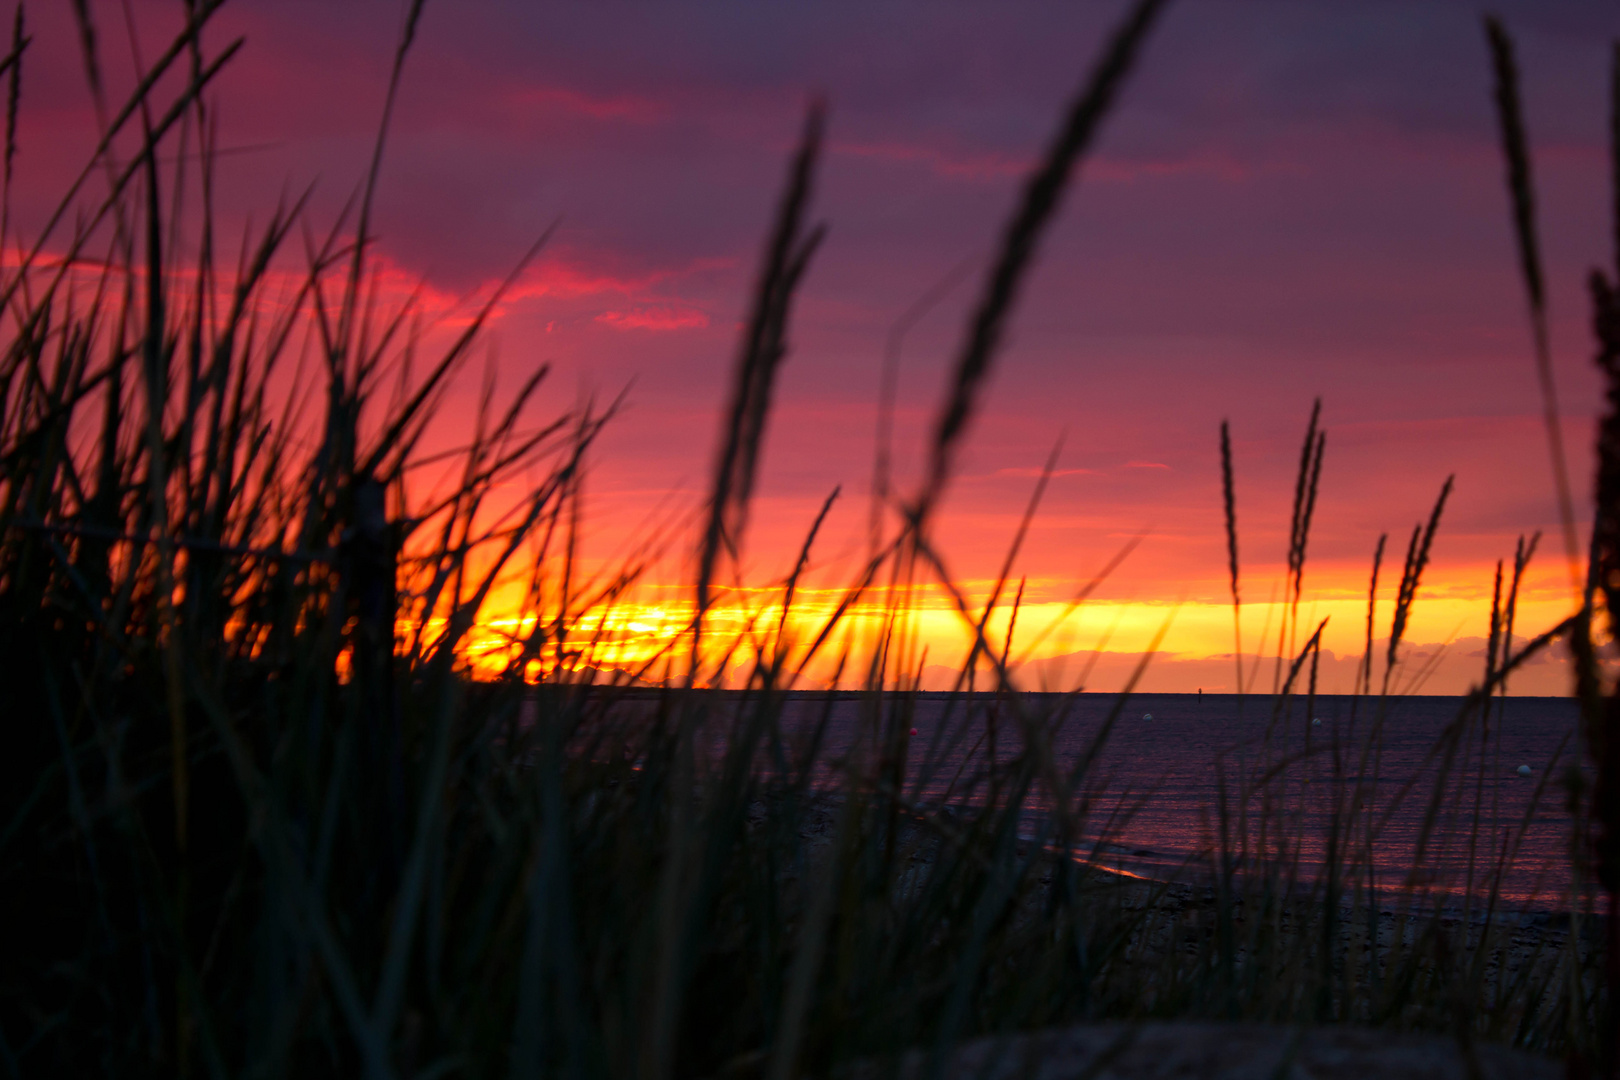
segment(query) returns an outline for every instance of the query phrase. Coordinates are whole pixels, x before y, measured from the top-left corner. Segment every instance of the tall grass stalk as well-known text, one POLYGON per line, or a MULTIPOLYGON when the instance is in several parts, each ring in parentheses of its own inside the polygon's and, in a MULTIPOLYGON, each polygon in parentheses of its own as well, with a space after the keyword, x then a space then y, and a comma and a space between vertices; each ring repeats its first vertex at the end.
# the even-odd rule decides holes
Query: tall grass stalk
MULTIPOLYGON (((1604 972, 1607 991, 1598 1044, 1590 1049, 1605 1077, 1620 1076, 1620 868, 1620 729, 1620 688, 1605 688, 1594 641, 1595 600, 1601 592, 1612 632, 1620 605, 1620 450, 1620 373, 1616 364, 1616 290, 1601 268, 1589 274, 1598 365, 1605 377, 1609 410, 1599 426, 1593 526, 1585 572, 1582 576, 1548 337, 1545 295, 1536 227, 1532 172, 1512 39, 1500 20, 1488 17, 1484 22, 1496 79, 1495 94, 1522 275, 1528 300, 1535 358, 1572 582, 1581 604, 1572 624, 1571 644, 1577 671, 1575 692, 1582 705, 1586 748, 1597 772, 1589 800, 1585 798, 1583 774, 1573 770, 1568 780, 1569 802, 1578 826, 1571 849, 1572 870, 1578 878, 1588 869, 1607 895, 1607 923, 1604 972), (1589 851, 1582 841, 1590 831, 1589 851)), ((1615 44, 1611 77, 1611 185, 1615 206, 1614 235, 1620 239, 1620 44, 1615 44)))

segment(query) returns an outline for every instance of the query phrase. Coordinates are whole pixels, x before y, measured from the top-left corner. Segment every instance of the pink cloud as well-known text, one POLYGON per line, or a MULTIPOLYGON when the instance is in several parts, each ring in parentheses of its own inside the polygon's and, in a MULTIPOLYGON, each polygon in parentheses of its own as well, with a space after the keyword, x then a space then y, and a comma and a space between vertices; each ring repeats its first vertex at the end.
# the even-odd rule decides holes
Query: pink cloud
POLYGON ((511 93, 509 100, 518 107, 546 109, 577 114, 598 120, 616 120, 637 123, 648 123, 658 119, 668 111, 663 103, 646 98, 623 94, 606 97, 595 97, 580 91, 564 87, 527 87, 511 93))
POLYGON ((664 307, 646 307, 623 311, 606 311, 596 316, 595 321, 620 330, 668 331, 706 328, 710 321, 705 313, 692 309, 664 307))
POLYGON ((732 258, 696 258, 681 266, 626 273, 594 269, 577 262, 555 258, 537 264, 506 294, 509 300, 544 298, 574 299, 611 293, 632 296, 659 284, 691 274, 730 267, 737 261, 732 258))
MULTIPOLYGON (((1042 469, 1033 467, 1018 467, 1016 468, 1003 468, 996 471, 995 476, 1018 477, 1039 477, 1044 474, 1042 469)), ((1051 477, 1058 477, 1080 475, 1098 475, 1097 470, 1082 468, 1071 468, 1069 469, 1056 469, 1051 472, 1051 477)))
POLYGON ((579 266, 558 262, 547 262, 534 268, 508 293, 508 297, 526 299, 543 297, 563 299, 574 299, 606 293, 631 294, 655 284, 663 275, 655 271, 643 274, 621 275, 589 270, 579 266))
POLYGON ((1125 467, 1130 468, 1163 469, 1168 471, 1171 467, 1165 463, 1146 461, 1129 461, 1125 467))

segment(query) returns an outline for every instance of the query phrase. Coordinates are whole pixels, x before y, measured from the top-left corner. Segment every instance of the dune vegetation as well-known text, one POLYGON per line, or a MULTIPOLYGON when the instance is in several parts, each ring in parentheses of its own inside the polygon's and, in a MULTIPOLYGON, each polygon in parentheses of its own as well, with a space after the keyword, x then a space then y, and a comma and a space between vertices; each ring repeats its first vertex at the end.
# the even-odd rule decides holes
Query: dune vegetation
MULTIPOLYGON (((1594 537, 1578 546, 1563 475, 1570 553, 1588 568, 1585 609, 1512 654, 1515 587, 1536 545, 1529 539, 1500 574, 1487 663, 1419 778, 1396 789, 1375 783, 1396 650, 1444 510, 1445 490, 1405 550, 1387 662, 1368 654, 1357 723, 1314 751, 1334 767, 1306 794, 1299 751, 1269 736, 1229 772, 1207 846, 1177 881, 1124 878, 1098 862, 1123 823, 1092 768, 1126 697, 1077 760, 1053 752, 1075 695, 1020 693, 1004 647, 984 631, 993 610, 1018 603, 1008 575, 984 603, 954 589, 930 529, 1040 242, 1164 5, 1136 2, 1082 80, 1012 211, 958 350, 919 486, 885 500, 870 556, 817 634, 790 633, 787 615, 816 533, 743 634, 716 627, 715 607, 730 602, 797 288, 822 241, 812 210, 824 119, 811 108, 762 255, 719 432, 711 489, 689 543, 694 618, 675 646, 634 673, 601 662, 601 619, 643 572, 636 554, 608 575, 586 575, 575 559, 587 453, 616 407, 556 406, 542 370, 515 387, 488 383, 474 429, 454 451, 423 448, 431 417, 481 341, 499 293, 438 353, 423 352, 418 310, 378 303, 371 196, 386 179, 386 111, 371 168, 345 216, 318 224, 294 195, 238 243, 213 221, 213 78, 246 45, 205 35, 218 0, 194 0, 187 23, 123 101, 108 97, 87 20, 86 63, 105 123, 103 141, 37 236, 0 225, 0 660, 9 743, 0 760, 0 856, 7 944, 0 952, 0 1073, 17 1076, 815 1076, 922 1048, 936 1067, 960 1039, 1098 1019, 1194 1018, 1385 1026, 1612 1063, 1620 736, 1597 654, 1620 601, 1620 300, 1602 272, 1592 286, 1612 410, 1602 432, 1594 537), (1537 805, 1571 807, 1570 892, 1552 913, 1513 910, 1494 888, 1520 845, 1478 827, 1495 710, 1514 668, 1538 649, 1570 646, 1579 662, 1586 733, 1564 749, 1571 770, 1538 779, 1537 805), (977 640, 957 692, 930 697, 945 736, 913 739, 921 703, 905 604, 892 598, 879 639, 835 658, 860 737, 834 757, 821 740, 835 697, 798 694, 799 672, 835 645, 850 607, 926 579, 949 591, 977 640), (1426 839, 1447 814, 1473 820, 1478 872, 1470 881, 1373 879, 1382 827, 1415 807, 1426 839), (492 659, 467 653, 493 589, 519 590, 523 614, 492 659), (1325 873, 1301 870, 1304 798, 1327 811, 1325 873), (929 784, 946 761, 968 761, 943 801, 929 784), (720 664, 741 665, 743 689, 709 689, 720 664), (1010 752, 969 752, 989 724, 1010 752)), ((1534 325, 1546 364, 1530 179, 1508 38, 1493 27, 1501 112, 1534 325)), ((1313 415, 1301 458, 1290 566, 1298 597, 1322 451, 1313 415)), ((1277 725, 1314 692, 1313 637, 1303 633, 1279 691, 1247 705, 1277 725)), ((1 71, 8 79, 7 188, 29 40, 20 17, 1 71)), ((1223 453, 1233 604, 1242 596, 1230 452, 1223 453)), ((421 1, 407 12, 388 101, 407 71, 421 1)))

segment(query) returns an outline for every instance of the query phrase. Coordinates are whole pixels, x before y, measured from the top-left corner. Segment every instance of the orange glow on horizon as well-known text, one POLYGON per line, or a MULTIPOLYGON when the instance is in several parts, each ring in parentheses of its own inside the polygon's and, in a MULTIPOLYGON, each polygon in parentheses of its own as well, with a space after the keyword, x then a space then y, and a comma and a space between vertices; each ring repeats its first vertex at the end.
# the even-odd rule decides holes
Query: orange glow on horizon
MULTIPOLYGON (((781 586, 723 590, 706 616, 702 683, 742 687, 757 660, 783 650, 795 689, 830 688, 843 660, 842 687, 860 686, 875 643, 888 629, 903 646, 904 659, 894 661, 885 684, 951 689, 976 635, 949 591, 933 583, 904 589, 873 586, 852 601, 847 587, 800 586, 784 619, 781 586), (826 639, 813 659, 805 656, 818 635, 826 639)), ((1155 645, 1137 687, 1143 691, 1232 693, 1236 687, 1232 605, 1221 597, 1102 597, 1075 607, 1060 597, 1074 582, 1027 582, 1007 651, 1012 589, 1007 588, 985 625, 984 638, 998 654, 1006 652, 1011 676, 1020 689, 1117 691, 1155 645)), ((684 680, 690 661, 694 603, 689 586, 643 582, 617 601, 576 616, 558 642, 550 614, 528 676, 557 671, 653 684, 684 680)), ((1398 692, 1464 694, 1482 679, 1491 605, 1488 568, 1431 568, 1411 613, 1391 688, 1398 692)), ((1281 641, 1285 604, 1273 601, 1243 605, 1242 624, 1246 693, 1272 690, 1280 651, 1283 671, 1324 618, 1318 690, 1323 693, 1351 693, 1365 646, 1367 605, 1363 571, 1344 571, 1342 583, 1318 569, 1319 588, 1301 599, 1296 627, 1281 641)), ((536 630, 537 614, 520 614, 496 595, 464 648, 471 669, 491 676, 504 668, 536 630)), ((1570 606, 1562 571, 1550 565, 1527 577, 1516 605, 1515 648, 1566 618, 1570 606)), ((1562 646, 1556 642, 1517 673, 1508 688, 1515 694, 1555 695, 1569 692, 1562 646)), ((1395 584, 1386 580, 1376 607, 1374 687, 1382 680, 1395 584)), ((983 580, 963 588, 976 621, 994 583, 983 580)), ((994 664, 980 656, 974 682, 981 689, 994 684, 994 664)))

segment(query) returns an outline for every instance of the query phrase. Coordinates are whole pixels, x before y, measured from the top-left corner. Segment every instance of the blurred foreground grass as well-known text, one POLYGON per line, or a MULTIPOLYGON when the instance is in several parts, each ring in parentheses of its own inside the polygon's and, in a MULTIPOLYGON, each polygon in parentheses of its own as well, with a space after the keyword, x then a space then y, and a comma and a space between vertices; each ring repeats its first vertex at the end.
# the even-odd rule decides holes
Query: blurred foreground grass
MULTIPOLYGON (((1601 927, 1578 901, 1551 923, 1505 917, 1492 883, 1517 850, 1512 837, 1479 836, 1478 881, 1373 881, 1379 823, 1410 800, 1433 822, 1478 796, 1461 780, 1490 753, 1489 709, 1510 670, 1513 598, 1528 546, 1501 587, 1484 680, 1435 749, 1438 779, 1391 795, 1374 789, 1384 699, 1365 668, 1366 721, 1331 787, 1328 873, 1300 874, 1293 758, 1269 740, 1233 774, 1211 844, 1180 884, 1123 879, 1093 862, 1124 822, 1096 814, 1095 751, 1064 762, 1051 749, 1065 699, 1019 695, 985 626, 1007 583, 979 610, 955 592, 994 686, 945 706, 997 724, 1019 752, 977 762, 947 805, 923 800, 909 762, 931 769, 952 747, 912 745, 915 673, 903 605, 866 652, 840 657, 843 685, 863 691, 861 738, 829 761, 814 728, 782 723, 798 671, 835 640, 840 617, 876 583, 949 582, 929 528, 1036 247, 1162 5, 1136 3, 1097 61, 1022 194, 963 341, 918 491, 880 507, 871 557, 819 634, 795 641, 777 623, 728 640, 708 617, 739 551, 795 292, 822 235, 809 221, 822 118, 812 109, 762 260, 693 561, 696 616, 680 647, 646 673, 665 689, 591 684, 602 673, 577 629, 634 583, 634 563, 611 579, 583 581, 574 557, 585 454, 613 407, 542 414, 543 370, 504 396, 491 390, 445 489, 407 482, 438 401, 477 341, 498 294, 439 356, 418 355, 414 310, 380 307, 368 219, 383 143, 352 212, 318 235, 294 198, 227 258, 212 219, 212 77, 241 44, 206 48, 202 31, 218 4, 192 3, 189 22, 124 103, 108 103, 105 142, 44 232, 5 264, 0 400, 0 648, 7 734, 0 775, 0 1070, 10 1075, 353 1076, 794 1076, 991 1033, 1097 1018, 1186 1017, 1392 1025, 1596 1058, 1607 1020, 1601 927), (501 672, 473 679, 465 647, 493 588, 516 581, 528 599, 501 672), (746 693, 703 690, 719 664, 748 656, 746 693), (513 481, 526 493, 515 507, 493 493, 513 481)), ((1298 596, 1322 447, 1313 416, 1302 459, 1290 563, 1298 596)), ((1445 497, 1413 536, 1399 586, 1394 641, 1417 592, 1445 497)), ((1292 660, 1281 695, 1314 694, 1314 636, 1292 660)), ((20 19, 6 66, 14 115, 27 41, 20 19)), ((776 597, 789 610, 815 534, 776 597)), ((1228 462, 1234 603, 1240 584, 1228 462)), ((1571 838, 1573 865, 1587 866, 1585 832, 1571 838)), ((421 5, 409 10, 394 88, 421 5)))

